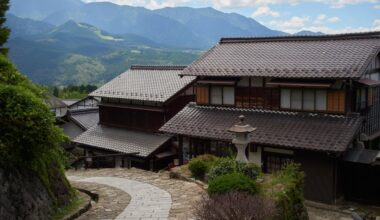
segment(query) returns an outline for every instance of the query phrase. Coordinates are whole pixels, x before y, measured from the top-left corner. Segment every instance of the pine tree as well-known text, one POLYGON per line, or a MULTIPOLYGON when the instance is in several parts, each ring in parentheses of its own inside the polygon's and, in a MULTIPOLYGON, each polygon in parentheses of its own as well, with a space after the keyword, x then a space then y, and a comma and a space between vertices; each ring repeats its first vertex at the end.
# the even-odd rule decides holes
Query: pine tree
POLYGON ((9 0, 0 0, 0 53, 6 55, 7 55, 8 50, 7 48, 3 48, 3 45, 7 42, 10 31, 11 30, 4 26, 6 21, 6 12, 9 8, 9 0))

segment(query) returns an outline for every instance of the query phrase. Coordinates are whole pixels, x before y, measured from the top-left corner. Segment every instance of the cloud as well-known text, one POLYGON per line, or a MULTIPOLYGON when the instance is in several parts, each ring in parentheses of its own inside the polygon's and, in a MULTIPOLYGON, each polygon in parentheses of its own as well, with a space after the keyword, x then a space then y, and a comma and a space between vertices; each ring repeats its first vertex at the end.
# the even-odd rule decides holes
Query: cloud
POLYGON ((314 22, 314 24, 322 24, 326 22, 331 23, 335 23, 340 21, 340 18, 338 17, 329 17, 325 14, 321 14, 317 16, 314 22))
POLYGON ((335 23, 340 21, 340 18, 338 17, 331 17, 326 20, 331 23, 335 23))
POLYGON ((149 9, 155 9, 167 7, 173 7, 192 1, 190 0, 164 0, 158 1, 160 0, 82 0, 85 2, 103 2, 105 1, 110 2, 121 5, 140 6, 145 7, 149 9))
POLYGON ((352 27, 348 27, 337 29, 333 29, 326 26, 313 26, 306 28, 307 30, 315 32, 322 32, 328 34, 337 34, 344 33, 363 32, 376 31, 380 31, 380 19, 375 19, 377 20, 374 20, 371 27, 358 27, 354 28, 352 27))
POLYGON ((347 5, 353 5, 363 3, 378 3, 378 0, 211 0, 214 6, 218 8, 235 8, 248 7, 259 6, 276 5, 280 4, 295 5, 302 3, 320 3, 328 5, 332 7, 333 8, 339 8, 343 7, 347 5))
POLYGON ((380 5, 375 5, 374 8, 376 9, 380 9, 380 5))
POLYGON ((380 19, 376 19, 373 23, 373 29, 379 31, 380 31, 380 19))
POLYGON ((309 17, 302 17, 294 16, 287 20, 273 20, 269 22, 269 25, 275 28, 286 32, 293 33, 302 30, 305 26, 307 21, 308 22, 309 21, 309 17))
POLYGON ((267 16, 275 17, 279 17, 280 15, 280 13, 276 11, 272 11, 268 6, 261 6, 259 7, 252 13, 252 17, 267 16))

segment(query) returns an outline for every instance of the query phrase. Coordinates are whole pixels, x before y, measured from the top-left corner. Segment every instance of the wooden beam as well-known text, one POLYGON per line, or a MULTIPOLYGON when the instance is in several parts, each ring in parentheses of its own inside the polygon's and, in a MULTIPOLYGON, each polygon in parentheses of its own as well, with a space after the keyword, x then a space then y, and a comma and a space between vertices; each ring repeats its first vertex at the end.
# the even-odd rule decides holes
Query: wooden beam
POLYGON ((179 142, 178 147, 179 165, 183 165, 183 137, 184 136, 180 135, 178 137, 178 144, 179 142))

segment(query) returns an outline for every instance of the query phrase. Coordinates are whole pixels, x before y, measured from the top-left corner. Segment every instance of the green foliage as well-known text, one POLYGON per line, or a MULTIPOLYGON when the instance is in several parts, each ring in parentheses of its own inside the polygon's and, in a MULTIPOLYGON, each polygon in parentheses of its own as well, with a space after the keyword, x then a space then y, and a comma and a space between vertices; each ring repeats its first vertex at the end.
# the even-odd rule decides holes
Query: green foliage
POLYGON ((216 177, 213 179, 209 181, 208 192, 210 195, 219 194, 224 194, 224 193, 237 191, 242 192, 246 192, 253 195, 257 193, 258 189, 257 185, 255 181, 249 177, 243 174, 239 173, 229 173, 231 174, 227 174, 216 177))
POLYGON ((249 177, 254 180, 259 176, 261 172, 259 167, 253 164, 248 164, 239 162, 232 158, 222 158, 224 159, 220 159, 218 163, 212 168, 211 167, 210 171, 208 175, 210 181, 219 176, 227 174, 236 173, 240 173, 249 177))
POLYGON ((303 185, 304 181, 304 173, 300 169, 300 165, 298 164, 290 163, 280 171, 276 172, 272 177, 270 184, 266 188, 266 194, 270 197, 276 201, 278 209, 277 219, 291 220, 294 219, 300 220, 304 220, 308 219, 307 211, 304 205, 303 185))
MULTIPOLYGON (((6 27, 4 27, 6 20, 5 14, 9 7, 9 0, 1 0, 0 3, 0 46, 2 47, 7 41, 9 36, 10 30, 6 27)), ((5 55, 8 53, 8 49, 4 48, 0 48, 0 53, 4 55, 5 55)))
POLYGON ((62 88, 55 86, 49 88, 50 93, 51 93, 55 96, 64 99, 80 99, 84 98, 89 95, 88 94, 97 89, 97 86, 93 85, 82 85, 78 86, 72 85, 70 85, 62 88))
POLYGON ((199 179, 203 179, 208 169, 208 164, 203 160, 196 158, 194 159, 193 159, 189 162, 189 166, 188 166, 191 173, 193 177, 199 179))
POLYGON ((0 54, 0 120, 1 124, 0 129, 0 166, 8 170, 17 169, 25 169, 37 174, 46 188, 57 207, 67 204, 68 200, 73 196, 71 187, 64 174, 63 166, 65 158, 61 146, 67 139, 62 130, 55 125, 55 120, 44 101, 46 91, 30 82, 27 78, 21 75, 7 58, 0 54))

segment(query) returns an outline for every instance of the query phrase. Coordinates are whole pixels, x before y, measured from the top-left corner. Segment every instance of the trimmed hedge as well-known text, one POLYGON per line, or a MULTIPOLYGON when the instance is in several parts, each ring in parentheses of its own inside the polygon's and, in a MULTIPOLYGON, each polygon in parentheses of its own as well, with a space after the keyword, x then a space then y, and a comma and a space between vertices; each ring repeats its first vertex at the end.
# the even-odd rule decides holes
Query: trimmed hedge
POLYGON ((208 164, 204 161, 200 159, 194 158, 196 159, 192 159, 189 163, 189 167, 188 165, 190 171, 191 171, 192 176, 197 179, 204 179, 204 177, 208 169, 208 164))
POLYGON ((208 175, 210 181, 219 176, 227 174, 236 173, 240 173, 245 175, 249 177, 254 180, 258 179, 257 178, 261 173, 261 168, 253 164, 248 164, 239 162, 234 159, 230 158, 223 158, 219 160, 219 161, 214 167, 210 169, 210 171, 208 175))
POLYGON ((236 191, 241 192, 246 192, 252 195, 256 194, 258 192, 258 188, 256 182, 249 177, 244 175, 245 174, 237 173, 230 173, 232 174, 227 174, 216 177, 209 182, 208 191, 209 195, 219 194, 223 194, 228 192, 232 192, 236 191))

